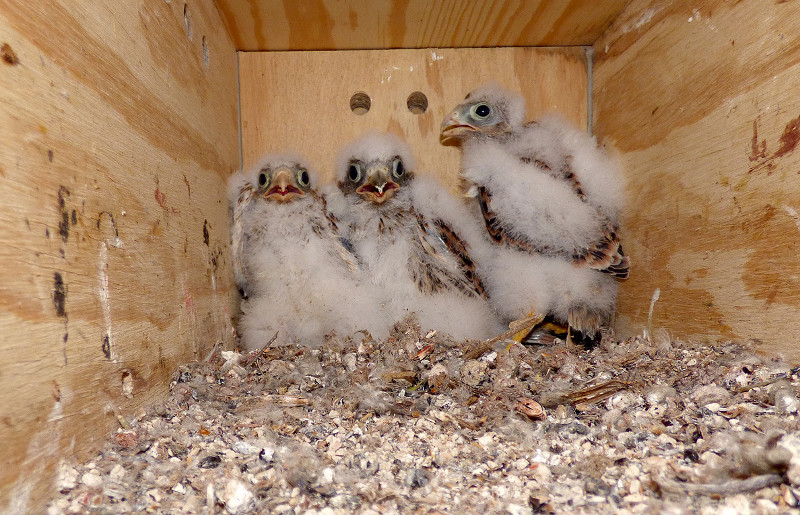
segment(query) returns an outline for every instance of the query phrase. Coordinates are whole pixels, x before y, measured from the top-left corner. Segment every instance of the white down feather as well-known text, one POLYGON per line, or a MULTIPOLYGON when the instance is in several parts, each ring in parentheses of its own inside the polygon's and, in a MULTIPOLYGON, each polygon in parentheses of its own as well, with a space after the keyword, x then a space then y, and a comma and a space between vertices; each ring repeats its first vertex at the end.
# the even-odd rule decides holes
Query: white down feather
MULTIPOLYGON (((548 115, 524 126, 525 106, 521 96, 494 83, 476 88, 462 105, 483 100, 503 112, 508 123, 507 128, 496 133, 467 133, 462 140, 462 176, 474 185, 487 187, 491 195, 490 209, 495 213, 500 224, 510 236, 524 239, 541 249, 550 249, 558 252, 530 253, 505 245, 489 244, 489 257, 480 259, 493 306, 501 315, 510 319, 522 317, 530 312, 549 313, 566 322, 571 308, 603 314, 608 321, 614 313, 618 283, 612 276, 587 267, 575 267, 569 258, 572 253, 587 248, 600 239, 609 223, 615 228, 619 225, 623 199, 622 179, 618 163, 598 147, 593 138, 558 115, 548 115), (565 177, 565 170, 570 170, 578 181, 586 198, 582 201, 572 182, 565 177)), ((475 217, 481 217, 479 205, 474 201, 472 209, 475 217)), ((485 228, 483 237, 491 241, 485 228)))
MULTIPOLYGON (((241 248, 242 278, 248 297, 243 300, 240 327, 242 345, 248 349, 260 348, 278 331, 278 342, 294 342, 314 346, 321 344, 324 335, 333 330, 344 336, 362 329, 371 330, 374 323, 372 291, 362 285, 355 260, 345 252, 325 217, 322 199, 313 194, 284 203, 265 200, 256 195, 240 211, 241 248)), ((241 187, 246 184, 256 185, 259 171, 269 161, 263 161, 250 172, 234 174, 229 181, 232 204, 235 210, 241 187)), ((285 156, 268 158, 273 165, 286 160, 285 156)), ((234 233, 238 223, 234 220, 234 233)))
MULTIPOLYGON (((484 299, 466 294, 457 288, 426 294, 419 290, 409 267, 420 247, 418 240, 421 236, 412 207, 426 217, 430 229, 435 230, 432 221, 435 215, 450 223, 453 213, 444 205, 450 200, 446 191, 436 182, 418 175, 381 206, 363 200, 357 195, 344 195, 339 189, 332 187, 324 189, 329 208, 341 222, 340 227, 353 246, 362 263, 379 302, 381 311, 394 323, 410 313, 415 311, 422 328, 445 331, 455 338, 486 338, 502 330, 496 315, 484 299), (384 227, 383 234, 379 230, 379 224, 384 227)), ((410 150, 403 140, 393 135, 372 132, 365 135, 343 149, 337 161, 337 179, 345 180, 350 159, 355 158, 366 162, 378 159, 388 160, 397 155, 401 157, 407 170, 413 170, 414 161, 410 150)), ((439 254, 444 267, 458 274, 456 260, 435 237, 424 242, 439 254)))

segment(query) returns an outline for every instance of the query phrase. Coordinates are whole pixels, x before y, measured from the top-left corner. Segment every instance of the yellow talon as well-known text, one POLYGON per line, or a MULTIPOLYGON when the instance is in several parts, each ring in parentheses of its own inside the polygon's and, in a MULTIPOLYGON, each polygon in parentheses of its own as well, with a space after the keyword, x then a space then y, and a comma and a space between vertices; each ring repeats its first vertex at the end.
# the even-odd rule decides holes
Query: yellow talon
MULTIPOLYGON (((511 339, 517 343, 521 343, 544 318, 540 315, 535 315, 532 310, 525 318, 514 321, 509 324, 509 329, 514 330, 516 326, 522 326, 522 329, 514 334, 511 339)), ((510 348, 510 344, 508 348, 510 348)))
POLYGON ((511 339, 515 341, 517 343, 521 343, 533 329, 534 328, 528 328, 526 329, 516 333, 511 339))
POLYGON ((514 344, 519 343, 537 326, 542 322, 545 316, 531 312, 530 315, 522 319, 512 321, 509 325, 509 330, 484 342, 483 345, 489 345, 510 339, 513 341, 505 347, 507 352, 514 344))

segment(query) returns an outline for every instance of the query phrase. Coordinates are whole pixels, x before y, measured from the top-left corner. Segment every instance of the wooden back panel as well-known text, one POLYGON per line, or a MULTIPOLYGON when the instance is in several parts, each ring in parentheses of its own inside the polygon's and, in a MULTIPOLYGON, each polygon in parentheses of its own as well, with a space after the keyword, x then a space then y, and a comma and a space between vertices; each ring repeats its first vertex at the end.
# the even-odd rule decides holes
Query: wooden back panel
POLYGON ((475 87, 492 79, 525 95, 530 118, 555 109, 583 127, 587 124, 587 70, 585 52, 580 48, 497 48, 493 49, 452 49, 309 52, 264 52, 239 54, 242 130, 243 166, 248 170, 263 154, 293 150, 307 157, 322 176, 322 182, 332 180, 336 154, 342 146, 368 130, 390 131, 404 136, 414 151, 420 172, 433 174, 456 190, 460 155, 457 147, 440 145, 439 130, 443 118, 475 87), (371 99, 371 107, 366 114, 358 115, 350 110, 351 96, 357 92, 365 92, 371 99), (407 98, 414 92, 422 92, 428 100, 428 111, 415 115, 407 108, 407 98))

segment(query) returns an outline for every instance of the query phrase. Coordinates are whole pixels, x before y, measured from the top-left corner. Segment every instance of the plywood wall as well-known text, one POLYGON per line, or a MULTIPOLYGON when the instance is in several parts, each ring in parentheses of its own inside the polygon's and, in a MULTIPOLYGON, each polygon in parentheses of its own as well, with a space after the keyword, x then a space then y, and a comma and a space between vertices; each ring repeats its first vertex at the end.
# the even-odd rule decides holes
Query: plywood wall
POLYGON ((138 409, 164 397, 175 365, 204 356, 216 342, 232 344, 231 312, 236 304, 227 249, 228 236, 225 179, 238 165, 235 51, 212 0, 119 2, 40 2, 1 0, 0 5, 0 290, 0 429, 3 450, 0 471, 0 512, 42 512, 42 501, 53 491, 56 466, 60 457, 78 455, 106 439, 119 425, 116 416, 131 417, 138 409))
POLYGON ((580 48, 501 48, 496 49, 454 49, 240 53, 240 68, 243 154, 245 168, 251 168, 262 154, 292 150, 306 156, 325 182, 332 180, 335 157, 341 147, 367 130, 390 131, 405 137, 415 153, 420 172, 433 174, 456 189, 460 155, 457 147, 443 147, 438 140, 442 119, 472 88, 493 79, 514 90, 524 92, 528 102, 528 114, 532 118, 547 111, 558 110, 584 128, 587 122, 587 70, 585 52, 580 48), (365 92, 371 99, 371 107, 366 114, 358 115, 351 111, 350 100, 355 92, 365 92), (414 92, 424 93, 429 107, 423 114, 415 114, 408 110, 407 99, 414 92))
POLYGON ((647 325, 648 311, 655 291, 661 292, 653 307, 652 328, 665 327, 676 336, 711 341, 722 339, 750 341, 768 353, 780 353, 800 362, 800 151, 800 5, 794 2, 671 2, 635 0, 595 46, 594 106, 596 134, 614 141, 623 154, 627 169, 629 208, 625 221, 625 247, 632 257, 632 275, 620 291, 617 326, 625 335, 638 332, 647 325))
POLYGON ((617 16, 629 0, 572 0, 555 2, 544 0, 385 0, 354 1, 328 0, 301 1, 288 0, 217 0, 238 49, 249 51, 365 49, 447 47, 550 46, 591 45, 617 16))

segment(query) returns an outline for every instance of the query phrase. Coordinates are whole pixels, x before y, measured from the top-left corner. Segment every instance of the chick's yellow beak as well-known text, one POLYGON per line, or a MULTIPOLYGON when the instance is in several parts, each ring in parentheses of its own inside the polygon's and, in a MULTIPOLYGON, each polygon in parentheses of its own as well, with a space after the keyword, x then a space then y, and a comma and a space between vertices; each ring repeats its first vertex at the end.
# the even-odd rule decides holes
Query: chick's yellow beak
POLYGON ((400 187, 399 184, 389 179, 389 170, 385 167, 381 167, 376 169, 370 169, 368 172, 368 178, 366 182, 356 190, 357 193, 368 200, 377 204, 382 204, 392 197, 400 187))
POLYGON ((453 138, 457 138, 467 133, 476 131, 476 129, 467 122, 463 120, 459 110, 455 108, 442 122, 440 135, 441 139, 453 138))
POLYGON ((287 202, 292 200, 297 197, 305 195, 304 192, 295 186, 291 170, 284 167, 279 167, 274 173, 273 180, 273 184, 263 196, 267 199, 272 199, 281 202, 287 202))

